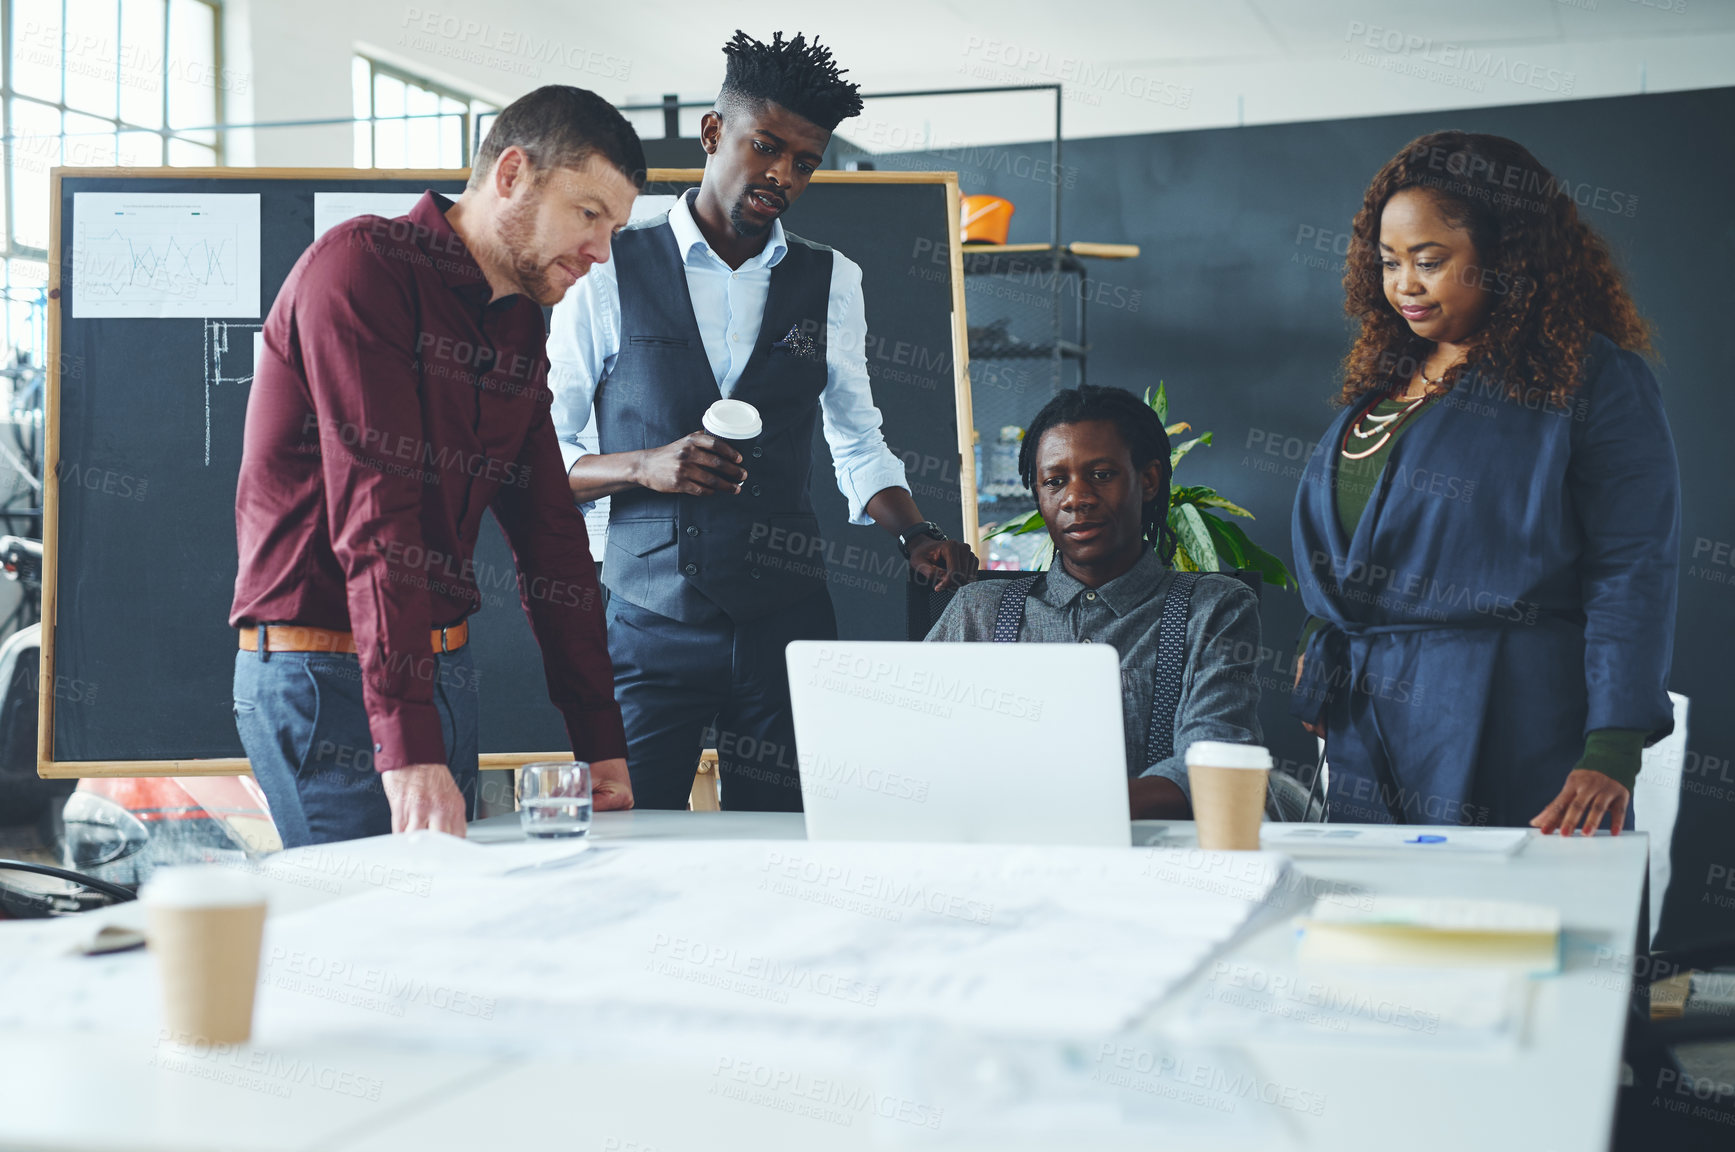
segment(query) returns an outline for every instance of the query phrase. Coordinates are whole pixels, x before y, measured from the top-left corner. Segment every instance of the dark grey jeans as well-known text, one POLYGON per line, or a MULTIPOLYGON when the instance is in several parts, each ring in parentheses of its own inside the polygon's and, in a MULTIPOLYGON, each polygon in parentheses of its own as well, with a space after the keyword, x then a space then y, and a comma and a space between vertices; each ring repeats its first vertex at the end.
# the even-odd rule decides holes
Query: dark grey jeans
MULTIPOLYGON (((359 659, 353 654, 276 652, 263 659, 259 653, 238 650, 232 691, 237 729, 255 775, 267 798, 285 848, 386 834, 391 832, 390 807, 373 762, 373 744, 363 703, 359 659)), ((434 698, 440 718, 449 767, 474 816, 478 762, 479 701, 476 672, 468 646, 453 653, 436 654, 434 698)))

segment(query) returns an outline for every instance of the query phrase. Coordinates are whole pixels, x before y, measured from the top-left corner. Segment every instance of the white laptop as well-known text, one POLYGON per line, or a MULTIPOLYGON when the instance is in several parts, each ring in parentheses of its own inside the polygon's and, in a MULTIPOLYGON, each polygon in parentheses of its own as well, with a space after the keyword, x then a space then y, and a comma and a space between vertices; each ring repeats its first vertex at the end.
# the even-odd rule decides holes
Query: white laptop
POLYGON ((807 833, 812 840, 938 841, 1130 847, 1131 833, 1118 655, 1108 644, 1036 644, 797 641, 786 650, 807 833))

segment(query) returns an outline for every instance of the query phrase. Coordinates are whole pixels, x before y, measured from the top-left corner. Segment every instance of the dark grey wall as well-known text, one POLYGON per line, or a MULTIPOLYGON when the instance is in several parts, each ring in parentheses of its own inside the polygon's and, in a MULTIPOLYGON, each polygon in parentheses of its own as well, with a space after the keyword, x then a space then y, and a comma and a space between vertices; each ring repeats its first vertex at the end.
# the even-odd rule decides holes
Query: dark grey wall
MULTIPOLYGON (((1179 469, 1182 482, 1213 484, 1255 513, 1254 540, 1288 558, 1289 515, 1301 461, 1325 426, 1351 329, 1342 314, 1342 262, 1350 221, 1368 180, 1405 142, 1447 127, 1502 134, 1520 141, 1574 189, 1584 216, 1612 244, 1640 308, 1656 324, 1660 379, 1674 430, 1684 490, 1679 622, 1671 687, 1693 699, 1665 935, 1674 940, 1735 936, 1735 729, 1729 643, 1735 632, 1735 504, 1730 494, 1729 429, 1735 422, 1735 374, 1724 342, 1735 312, 1734 158, 1729 147, 1735 88, 1696 92, 1287 125, 1068 141, 1059 174, 1049 169, 1047 143, 881 158, 880 167, 956 168, 965 191, 1005 195, 1017 204, 1012 240, 1046 241, 1051 182, 1062 185, 1065 239, 1138 243, 1144 255, 1131 263, 1095 263, 1100 281, 1089 295, 1090 381, 1138 390, 1166 379, 1173 417, 1216 432, 1215 447, 1196 451, 1179 469)), ((1310 740, 1286 714, 1293 644, 1302 613, 1294 593, 1267 590, 1262 611, 1268 655, 1261 663, 1267 740, 1283 759, 1310 759, 1310 740)), ((1025 424, 1049 392, 1046 377, 1001 377, 989 396, 977 380, 977 426, 986 439, 1004 418, 1025 424)), ((971 285, 972 318, 985 288, 971 285)))

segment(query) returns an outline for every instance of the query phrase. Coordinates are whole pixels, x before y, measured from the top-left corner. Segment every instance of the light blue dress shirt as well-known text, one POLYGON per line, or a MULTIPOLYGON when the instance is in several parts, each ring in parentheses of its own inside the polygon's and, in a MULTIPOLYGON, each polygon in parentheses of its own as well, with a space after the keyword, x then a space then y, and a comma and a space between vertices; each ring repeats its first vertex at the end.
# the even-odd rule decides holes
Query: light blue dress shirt
MULTIPOLYGON (((890 487, 908 488, 903 462, 887 448, 881 431, 882 417, 871 396, 865 349, 867 331, 860 266, 834 250, 827 319, 827 382, 820 396, 823 430, 852 523, 871 524, 864 507, 877 493, 890 487)), ((731 396, 758 339, 772 271, 788 251, 781 220, 774 222, 764 250, 733 270, 711 249, 692 216, 688 194, 676 199, 668 219, 684 263, 686 278, 697 324, 721 397, 731 396)), ((613 263, 594 265, 555 308, 548 345, 554 421, 568 471, 587 448, 581 445, 599 382, 612 370, 620 345, 622 320, 617 277, 613 263)))

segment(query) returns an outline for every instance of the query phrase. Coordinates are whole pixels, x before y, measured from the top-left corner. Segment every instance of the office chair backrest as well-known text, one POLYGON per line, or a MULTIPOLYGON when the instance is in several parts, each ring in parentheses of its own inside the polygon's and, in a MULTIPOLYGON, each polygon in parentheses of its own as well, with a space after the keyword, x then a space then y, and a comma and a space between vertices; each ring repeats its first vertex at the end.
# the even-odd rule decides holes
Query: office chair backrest
POLYGON ((1648 835, 1650 861, 1650 939, 1654 943, 1658 931, 1671 874, 1670 854, 1673 832, 1679 808, 1688 730, 1689 700, 1681 694, 1670 692, 1674 713, 1674 728, 1670 736, 1643 751, 1641 770, 1633 789, 1633 815, 1630 825, 1648 835))

